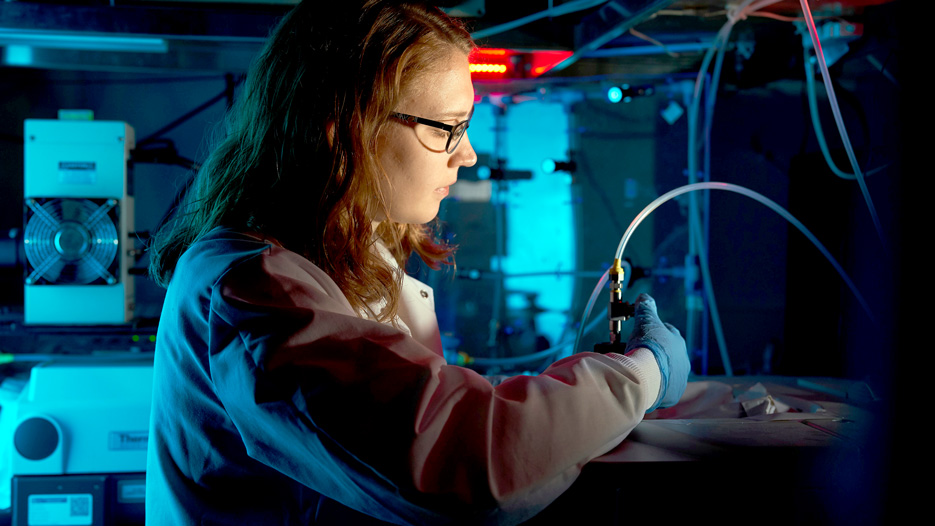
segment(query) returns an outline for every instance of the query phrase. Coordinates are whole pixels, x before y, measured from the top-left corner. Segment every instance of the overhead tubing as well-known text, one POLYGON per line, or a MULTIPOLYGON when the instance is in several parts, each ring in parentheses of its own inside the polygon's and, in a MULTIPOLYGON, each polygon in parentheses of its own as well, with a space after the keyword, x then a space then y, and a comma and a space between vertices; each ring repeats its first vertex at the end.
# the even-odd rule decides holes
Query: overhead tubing
POLYGON ((602 19, 606 16, 617 15, 621 19, 605 31, 582 44, 576 43, 577 48, 572 55, 555 66, 552 71, 560 71, 570 66, 586 55, 600 48, 645 20, 659 10, 665 8, 675 0, 644 0, 640 2, 641 6, 634 9, 625 5, 621 0, 612 0, 605 5, 599 14, 602 19))
POLYGON ((608 0, 574 0, 521 18, 495 26, 474 32, 471 35, 473 39, 478 40, 509 31, 541 19, 551 17, 556 17, 588 9, 608 2, 608 0))

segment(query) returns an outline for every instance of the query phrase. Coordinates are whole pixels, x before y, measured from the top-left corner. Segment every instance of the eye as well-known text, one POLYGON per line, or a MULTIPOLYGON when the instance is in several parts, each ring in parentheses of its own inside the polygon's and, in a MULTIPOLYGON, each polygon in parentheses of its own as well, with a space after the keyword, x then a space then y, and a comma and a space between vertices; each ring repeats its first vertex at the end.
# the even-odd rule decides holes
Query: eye
POLYGON ((454 139, 460 138, 465 132, 468 127, 468 122, 464 122, 459 124, 452 130, 451 135, 454 139))

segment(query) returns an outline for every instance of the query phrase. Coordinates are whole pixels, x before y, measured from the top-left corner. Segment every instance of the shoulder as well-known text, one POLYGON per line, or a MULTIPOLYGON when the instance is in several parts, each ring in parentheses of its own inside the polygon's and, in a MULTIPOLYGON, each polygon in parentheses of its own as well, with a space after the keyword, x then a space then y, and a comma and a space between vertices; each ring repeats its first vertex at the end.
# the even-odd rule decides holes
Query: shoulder
POLYGON ((273 307, 280 311, 292 308, 324 308, 335 311, 353 313, 352 308, 338 286, 329 275, 303 256, 265 240, 246 234, 228 230, 216 229, 193 245, 184 255, 179 267, 185 269, 201 286, 209 288, 213 306, 217 307, 217 300, 240 306, 273 307))
POLYGON ((270 250, 270 245, 260 240, 228 229, 218 228, 212 230, 189 247, 181 256, 172 277, 172 284, 187 289, 213 287, 225 273, 242 262, 256 257, 270 250))
POLYGON ((180 259, 169 287, 188 294, 197 291, 205 291, 209 295, 219 295, 246 300, 250 303, 273 304, 281 306, 300 303, 314 297, 319 304, 322 296, 333 298, 339 306, 349 304, 340 289, 326 273, 307 259, 293 252, 256 237, 227 229, 216 228, 189 247, 180 259))

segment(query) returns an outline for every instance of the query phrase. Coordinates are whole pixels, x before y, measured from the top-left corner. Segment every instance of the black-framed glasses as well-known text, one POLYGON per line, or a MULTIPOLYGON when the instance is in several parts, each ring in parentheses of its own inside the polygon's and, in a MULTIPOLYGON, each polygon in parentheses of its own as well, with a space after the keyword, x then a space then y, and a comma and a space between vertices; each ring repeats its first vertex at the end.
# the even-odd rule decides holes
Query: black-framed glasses
POLYGON ((445 146, 445 150, 449 155, 455 151, 469 126, 470 120, 473 114, 473 108, 471 114, 468 119, 452 125, 433 120, 411 115, 398 112, 392 112, 391 115, 405 122, 416 123, 425 125, 445 131, 448 135, 447 141, 445 146))

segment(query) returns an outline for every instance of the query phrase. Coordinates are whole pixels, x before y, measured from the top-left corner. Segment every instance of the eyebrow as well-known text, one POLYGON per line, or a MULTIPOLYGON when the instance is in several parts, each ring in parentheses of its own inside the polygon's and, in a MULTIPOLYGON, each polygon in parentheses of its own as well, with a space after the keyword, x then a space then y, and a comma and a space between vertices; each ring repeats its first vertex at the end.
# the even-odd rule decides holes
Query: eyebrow
POLYGON ((447 119, 457 119, 468 120, 472 117, 476 107, 472 105, 472 107, 468 113, 460 112, 448 112, 440 114, 434 115, 433 118, 440 121, 447 119))

